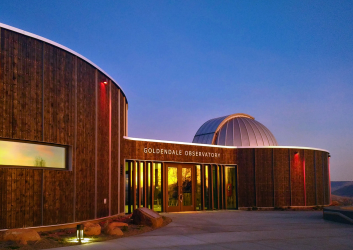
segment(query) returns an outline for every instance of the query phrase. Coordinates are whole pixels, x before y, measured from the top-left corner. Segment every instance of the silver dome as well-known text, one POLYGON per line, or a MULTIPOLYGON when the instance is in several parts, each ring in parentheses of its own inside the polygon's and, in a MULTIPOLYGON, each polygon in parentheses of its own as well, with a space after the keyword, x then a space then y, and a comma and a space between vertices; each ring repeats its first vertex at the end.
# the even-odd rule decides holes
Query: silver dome
POLYGON ((193 143, 209 144, 231 146, 278 146, 278 143, 273 135, 264 125, 257 121, 251 116, 246 114, 239 113, 231 115, 212 119, 204 123, 198 130, 193 139, 193 143))

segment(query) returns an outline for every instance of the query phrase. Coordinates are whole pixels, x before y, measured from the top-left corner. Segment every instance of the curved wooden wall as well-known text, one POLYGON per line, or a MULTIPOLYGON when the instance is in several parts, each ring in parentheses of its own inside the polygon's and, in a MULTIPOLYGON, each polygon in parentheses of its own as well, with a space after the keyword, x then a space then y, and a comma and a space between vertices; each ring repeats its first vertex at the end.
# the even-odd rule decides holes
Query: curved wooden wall
POLYGON ((246 148, 242 149, 238 148, 237 151, 239 207, 274 207, 303 206, 330 205, 330 184, 329 179, 328 152, 318 150, 285 148, 246 148))
POLYGON ((0 110, 1 114, 0 125, 0 138, 7 138, 69 145, 72 149, 72 171, 36 170, 28 168, 0 168, 0 229, 58 224, 85 220, 103 217, 124 212, 124 201, 120 191, 123 186, 123 159, 119 153, 123 136, 126 135, 126 119, 127 101, 122 91, 103 73, 84 60, 60 48, 42 41, 4 28, 0 28, 0 110), (107 80, 107 85, 100 83, 107 80), (106 205, 103 199, 107 199, 106 205))

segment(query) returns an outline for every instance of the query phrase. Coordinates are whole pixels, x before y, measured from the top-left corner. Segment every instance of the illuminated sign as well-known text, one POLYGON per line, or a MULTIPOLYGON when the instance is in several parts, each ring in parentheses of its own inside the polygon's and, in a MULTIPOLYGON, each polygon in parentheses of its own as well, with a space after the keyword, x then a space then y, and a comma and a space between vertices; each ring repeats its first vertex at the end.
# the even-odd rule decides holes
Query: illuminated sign
POLYGON ((216 158, 220 157, 220 153, 207 152, 201 151, 196 151, 178 150, 164 149, 156 148, 158 149, 152 148, 144 148, 144 153, 147 154, 160 154, 179 155, 192 156, 203 157, 207 157, 216 158))

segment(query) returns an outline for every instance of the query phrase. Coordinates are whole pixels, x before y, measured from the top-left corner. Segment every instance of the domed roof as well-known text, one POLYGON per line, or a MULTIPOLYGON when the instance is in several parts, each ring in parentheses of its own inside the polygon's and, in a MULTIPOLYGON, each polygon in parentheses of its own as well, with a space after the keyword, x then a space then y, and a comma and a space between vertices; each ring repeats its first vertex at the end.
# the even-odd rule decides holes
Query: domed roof
POLYGON ((271 132, 264 125, 257 121, 251 116, 246 114, 239 113, 231 115, 212 119, 204 123, 198 130, 193 139, 193 143, 210 144, 216 145, 235 146, 279 146, 275 138, 271 132))

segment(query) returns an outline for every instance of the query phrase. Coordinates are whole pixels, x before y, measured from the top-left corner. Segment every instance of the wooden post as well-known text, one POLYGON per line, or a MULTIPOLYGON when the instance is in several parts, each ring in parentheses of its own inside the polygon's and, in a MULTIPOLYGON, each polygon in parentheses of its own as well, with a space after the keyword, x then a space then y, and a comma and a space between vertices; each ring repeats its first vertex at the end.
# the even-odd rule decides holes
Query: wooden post
POLYGON ((136 161, 132 161, 132 196, 133 200, 132 205, 133 203, 133 209, 131 210, 135 210, 136 208, 136 178, 137 174, 136 161))
POLYGON ((200 175, 201 181, 201 206, 200 210, 204 210, 205 208, 205 186, 204 188, 205 182, 205 172, 204 167, 205 167, 202 163, 201 168, 201 172, 200 170, 201 177, 200 175))
POLYGON ((213 210, 214 208, 214 201, 213 184, 213 165, 211 165, 213 164, 209 165, 209 180, 210 194, 209 196, 211 201, 210 202, 210 210, 213 210))
POLYGON ((151 164, 150 172, 151 184, 151 210, 154 210, 154 192, 155 188, 153 187, 155 187, 154 178, 154 164, 153 162, 149 163, 151 164))

